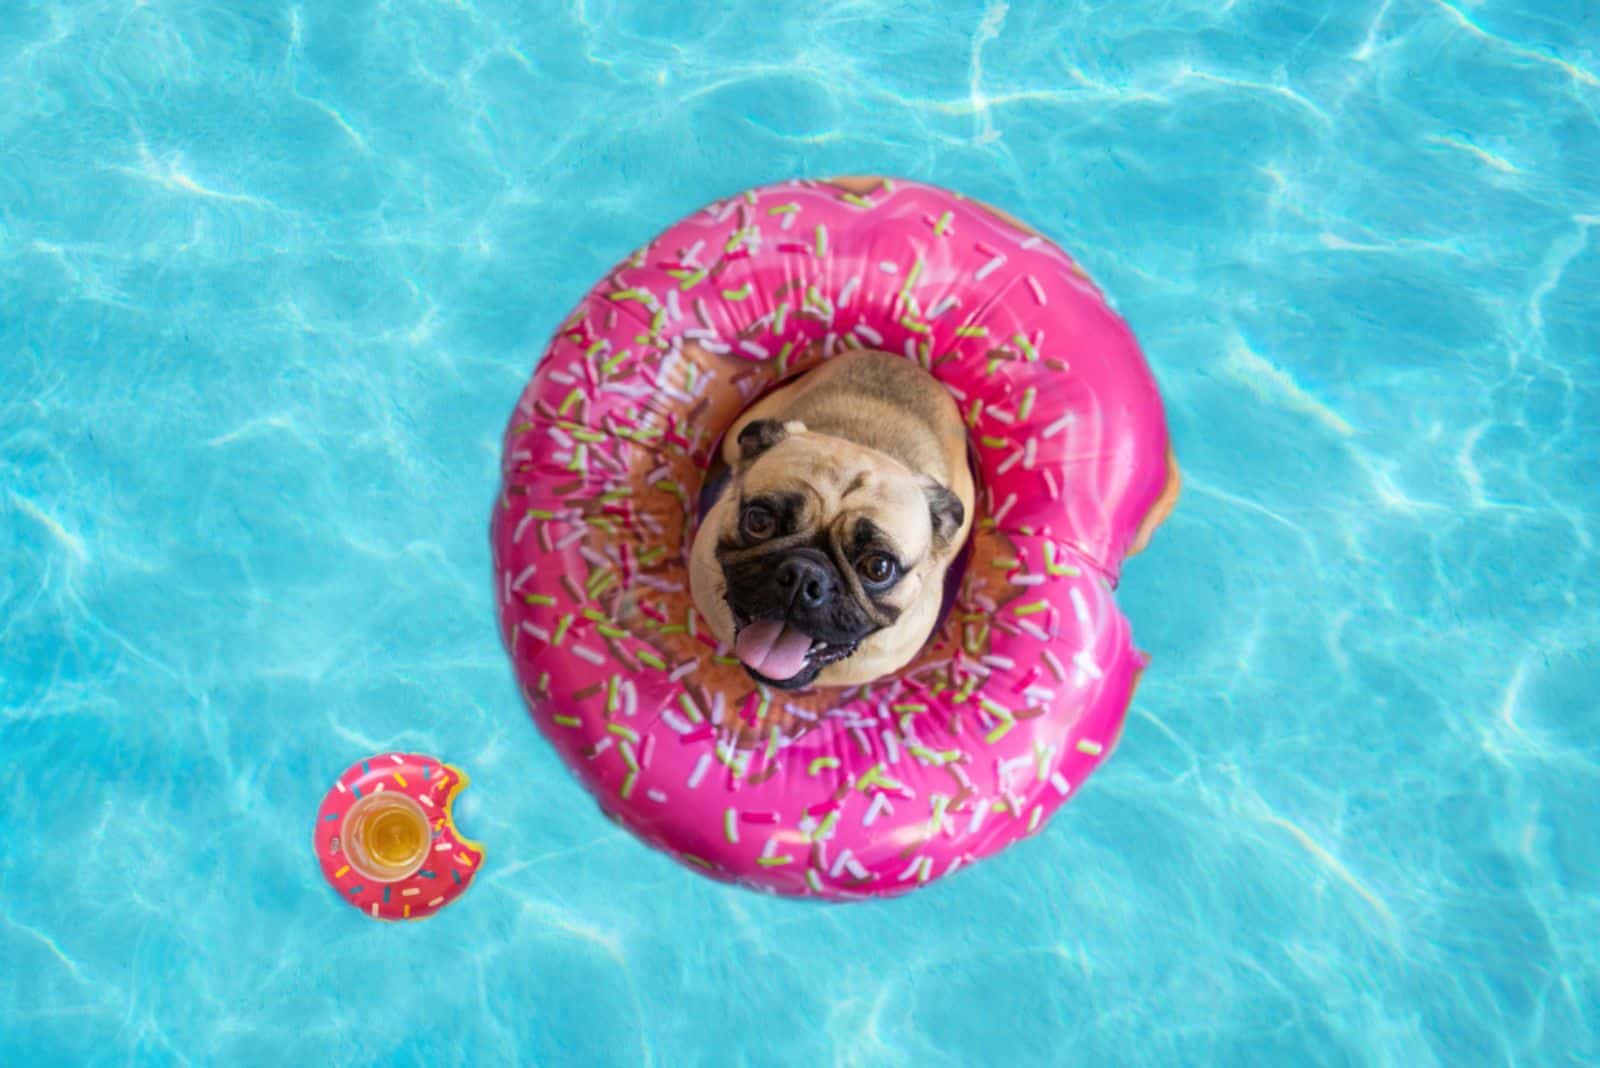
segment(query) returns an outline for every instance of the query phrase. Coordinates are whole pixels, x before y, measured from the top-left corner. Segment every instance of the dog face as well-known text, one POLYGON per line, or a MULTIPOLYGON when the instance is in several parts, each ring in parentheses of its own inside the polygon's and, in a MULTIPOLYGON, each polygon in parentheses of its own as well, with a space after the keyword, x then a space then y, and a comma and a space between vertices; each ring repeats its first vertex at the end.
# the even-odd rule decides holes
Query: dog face
POLYGON ((879 675, 907 663, 927 639, 941 608, 945 571, 959 548, 953 541, 965 518, 963 504, 949 489, 883 453, 837 437, 809 432, 802 423, 755 420, 741 431, 730 487, 708 513, 696 542, 697 569, 710 570, 700 544, 710 538, 736 654, 755 679, 787 690, 829 681, 843 661, 861 655, 879 675))

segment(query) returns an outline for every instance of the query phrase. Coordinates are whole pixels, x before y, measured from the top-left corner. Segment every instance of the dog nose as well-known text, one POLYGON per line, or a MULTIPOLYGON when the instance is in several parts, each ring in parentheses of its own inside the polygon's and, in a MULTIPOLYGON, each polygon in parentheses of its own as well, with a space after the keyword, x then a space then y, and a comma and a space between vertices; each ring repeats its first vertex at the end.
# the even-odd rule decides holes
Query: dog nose
POLYGON ((775 577, 779 589, 790 605, 813 609, 820 607, 827 601, 832 589, 833 581, 826 568, 817 562, 803 557, 791 557, 780 564, 775 577))

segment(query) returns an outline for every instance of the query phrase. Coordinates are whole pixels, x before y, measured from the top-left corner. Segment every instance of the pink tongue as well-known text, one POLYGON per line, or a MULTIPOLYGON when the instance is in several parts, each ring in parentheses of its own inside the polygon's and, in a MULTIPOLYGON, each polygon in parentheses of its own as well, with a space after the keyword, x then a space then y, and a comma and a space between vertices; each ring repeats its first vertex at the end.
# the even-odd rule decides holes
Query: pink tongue
POLYGON ((781 682, 793 677, 803 669, 812 641, 810 637, 780 621, 762 621, 750 624, 741 630, 736 637, 735 650, 738 657, 745 665, 766 677, 781 682))

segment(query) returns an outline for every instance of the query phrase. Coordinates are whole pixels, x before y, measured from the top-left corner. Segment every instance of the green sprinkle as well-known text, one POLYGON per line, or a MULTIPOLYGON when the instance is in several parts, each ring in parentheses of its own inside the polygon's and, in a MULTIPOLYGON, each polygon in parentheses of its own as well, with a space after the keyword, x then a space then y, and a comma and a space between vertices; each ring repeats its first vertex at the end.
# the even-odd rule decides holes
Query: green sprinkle
POLYGON ((918 256, 914 261, 911 269, 908 273, 904 283, 901 288, 900 293, 901 300, 905 301, 910 299, 912 288, 922 273, 924 262, 922 257, 918 256))
POLYGON ((531 593, 524 596, 525 604, 553 607, 556 602, 553 596, 546 594, 531 593))
POLYGON ((726 840, 730 843, 738 843, 737 822, 737 812, 730 808, 725 810, 723 823, 723 827, 726 840))
POLYGON ((581 720, 577 717, 561 714, 557 714, 553 716, 554 722, 562 726, 570 728, 577 728, 581 727, 581 720))
POLYGON ((737 658, 733 657, 713 655, 712 659, 714 663, 724 666, 736 666, 741 663, 737 658))
POLYGON ((702 268, 695 271, 680 282, 679 287, 680 291, 687 291, 693 288, 706 278, 708 274, 708 269, 702 268))
POLYGON ((619 351, 613 356, 601 365, 601 369, 604 374, 609 375, 615 371, 630 355, 629 350, 624 349, 619 351))
POLYGON ((622 782, 619 791, 620 796, 624 799, 629 798, 636 782, 638 774, 638 770, 636 766, 630 766, 629 772, 622 782))
POLYGON ((575 429, 568 432, 575 438, 581 442, 592 443, 602 443, 605 439, 605 435, 596 431, 585 429, 575 429))
POLYGON ((726 289, 722 290, 722 295, 724 299, 737 302, 747 299, 753 291, 752 285, 748 282, 737 289, 726 289))
POLYGON ((604 339, 596 341, 589 345, 585 352, 585 359, 591 358, 598 352, 604 349, 608 343, 604 339))
POLYGON ((1005 448, 1012 443, 1006 439, 993 436, 986 435, 980 437, 980 443, 986 447, 993 448, 1005 448))
POLYGON ((1029 339, 1020 333, 1013 336, 1013 341, 1022 351, 1029 362, 1037 362, 1039 358, 1038 353, 1029 339))
POLYGON ((945 211, 937 222, 934 228, 935 235, 942 237, 949 232, 950 226, 953 219, 953 213, 950 211, 945 211))
POLYGON ((1049 606, 1046 601, 1042 599, 1025 605, 1018 606, 1013 610, 1015 615, 1020 616, 1025 616, 1048 612, 1049 606))
POLYGON ((918 703, 911 702, 907 703, 898 703, 890 705, 893 712, 898 712, 922 713, 928 711, 928 706, 924 703, 918 703))
POLYGON ((685 853, 680 853, 680 858, 686 861, 708 870, 712 870, 714 866, 710 861, 696 855, 685 853))
POLYGON ((964 325, 956 328, 955 333, 956 337, 979 338, 986 337, 988 334, 987 328, 982 326, 964 325))
POLYGON ((596 628, 597 632, 603 636, 613 639, 621 639, 627 637, 628 631, 610 624, 599 624, 596 628))
POLYGON ((659 657, 655 654, 646 650, 638 650, 635 654, 636 658, 642 663, 657 670, 666 671, 667 667, 666 663, 659 657))
POLYGON ((827 236, 825 227, 819 223, 815 228, 815 249, 816 255, 820 258, 826 256, 827 248, 827 236))
POLYGON ((664 555, 666 551, 665 546, 656 546, 645 552, 638 555, 637 562, 643 566, 648 566, 653 563, 664 555))
POLYGON ((758 865, 764 867, 774 867, 786 865, 792 862, 793 858, 787 855, 779 855, 777 856, 756 858, 758 865))
POLYGON ((678 697, 678 703, 690 721, 697 724, 704 722, 704 718, 691 696, 686 692, 679 692, 678 697))
POLYGON ((574 621, 574 617, 570 614, 565 614, 560 620, 552 638, 552 644, 556 646, 561 645, 570 627, 574 621))
POLYGON ((620 709, 619 676, 613 675, 608 679, 606 710, 608 715, 613 715, 620 709))
POLYGON ((914 333, 923 334, 931 333, 931 328, 925 323, 907 317, 901 320, 901 324, 906 328, 914 333))
POLYGON ((812 835, 813 842, 825 840, 839 819, 839 810, 836 809, 827 813, 812 835))
POLYGON ((1036 395, 1036 389, 1030 386, 1026 388, 1018 408, 1018 418, 1024 420, 1028 418, 1034 406, 1036 395))
POLYGON ((566 415, 570 409, 582 400, 583 394, 581 388, 575 386, 564 400, 558 411, 560 415, 566 415))
POLYGON ((638 733, 633 729, 621 723, 610 723, 607 727, 609 733, 625 739, 637 745, 640 739, 638 733))
POLYGON ((841 762, 838 758, 829 756, 820 756, 813 759, 808 766, 808 774, 813 777, 817 776, 823 768, 838 768, 841 762))
POLYGON ((648 302, 652 300, 651 296, 644 290, 636 288, 630 288, 610 293, 608 298, 616 302, 629 301, 648 302))
POLYGON ((996 743, 1014 728, 1016 724, 1015 720, 1003 720, 985 736, 985 742, 991 745, 996 743))
POLYGON ((866 198, 849 192, 842 194, 841 199, 848 203, 859 208, 866 209, 871 209, 874 205, 866 198))
POLYGON ((767 211, 767 215, 780 215, 791 214, 799 211, 799 206, 794 203, 787 203, 770 207, 767 211))

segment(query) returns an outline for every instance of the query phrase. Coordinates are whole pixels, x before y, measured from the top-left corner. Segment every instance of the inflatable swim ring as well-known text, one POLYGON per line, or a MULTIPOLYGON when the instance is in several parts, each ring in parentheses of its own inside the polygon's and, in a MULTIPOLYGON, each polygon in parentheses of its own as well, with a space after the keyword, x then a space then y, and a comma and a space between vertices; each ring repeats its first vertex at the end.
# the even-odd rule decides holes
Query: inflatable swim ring
POLYGON ((1071 258, 1022 224, 974 201, 917 183, 864 178, 780 183, 731 197, 680 221, 614 268, 559 327, 517 406, 504 440, 503 486, 491 530, 503 637, 537 725, 607 813, 638 836, 710 876, 778 893, 838 898, 893 894, 930 882, 1038 830, 1115 746, 1143 659, 1111 594, 1120 564, 1169 508, 1177 485, 1159 393, 1130 332, 1071 258), (859 689, 780 693, 757 686, 695 616, 686 583, 697 495, 722 433, 753 399, 787 377, 858 346, 898 353, 930 370, 954 394, 967 418, 980 490, 978 516, 952 610, 919 656, 899 675, 859 689))
POLYGON ((314 848, 325 879, 351 904, 375 918, 391 920, 420 919, 434 914, 464 893, 482 866, 484 847, 459 835, 451 811, 454 798, 470 782, 462 770, 423 755, 387 753, 358 762, 342 772, 321 802, 314 833, 314 848))

